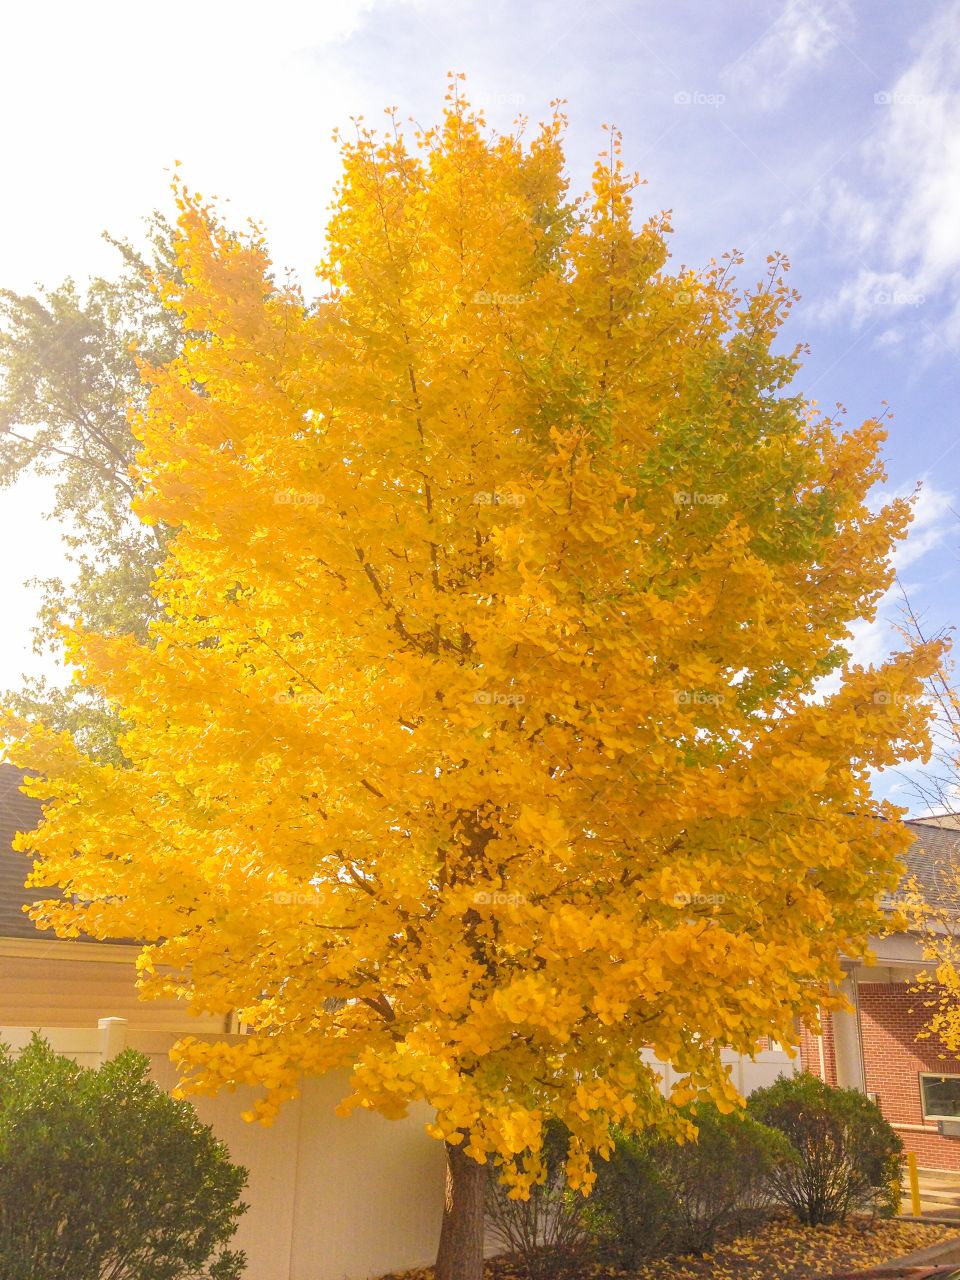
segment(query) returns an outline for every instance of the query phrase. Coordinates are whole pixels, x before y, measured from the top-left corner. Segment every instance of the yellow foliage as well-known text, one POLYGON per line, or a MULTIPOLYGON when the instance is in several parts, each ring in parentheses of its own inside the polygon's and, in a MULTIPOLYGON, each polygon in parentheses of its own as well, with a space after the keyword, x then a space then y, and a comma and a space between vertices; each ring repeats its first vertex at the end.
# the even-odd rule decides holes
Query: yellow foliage
POLYGON ((937 648, 916 647, 869 671, 845 663, 851 622, 868 615, 891 579, 889 550, 910 519, 906 503, 870 509, 882 431, 874 421, 846 434, 788 388, 798 357, 774 349, 791 297, 777 259, 761 288, 740 293, 726 264, 671 275, 663 216, 637 226, 616 137, 583 204, 567 196, 559 114, 530 141, 493 136, 459 98, 437 128, 408 140, 400 129, 343 143, 343 175, 314 303, 273 272, 261 234, 235 235, 201 199, 180 189, 179 278, 163 289, 192 335, 173 364, 143 370, 150 398, 138 419, 137 514, 178 529, 155 590, 164 610, 148 644, 74 628, 67 639, 79 682, 103 691, 127 726, 120 769, 28 724, 7 722, 12 758, 36 772, 46 820, 23 844, 37 855, 36 883, 60 883, 77 900, 42 904, 35 915, 63 935, 153 938, 139 970, 144 995, 182 994, 197 1011, 239 1011, 252 1033, 236 1045, 183 1044, 189 1089, 255 1084, 264 1092, 252 1115, 268 1121, 306 1074, 352 1069, 351 1106, 397 1116, 424 1099, 436 1110, 432 1133, 511 1166, 517 1195, 538 1176, 542 1124, 554 1115, 571 1127, 570 1178, 587 1187, 610 1124, 688 1132, 675 1107, 697 1097, 737 1105, 720 1051, 753 1052, 761 1036, 789 1041, 795 1016, 813 1018, 843 953, 861 954, 905 843, 893 810, 871 798, 869 772, 924 752, 927 715, 917 698, 937 648), (680 1074, 671 1100, 639 1053, 647 1044, 680 1074), (820 705, 809 695, 832 670, 842 679, 820 705))

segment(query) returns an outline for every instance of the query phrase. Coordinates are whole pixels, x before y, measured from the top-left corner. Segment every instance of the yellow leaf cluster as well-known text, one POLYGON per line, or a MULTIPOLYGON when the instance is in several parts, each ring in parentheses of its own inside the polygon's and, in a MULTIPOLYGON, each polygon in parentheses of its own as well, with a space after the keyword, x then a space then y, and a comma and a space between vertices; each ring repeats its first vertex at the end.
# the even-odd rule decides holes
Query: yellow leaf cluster
POLYGON ((861 953, 904 846, 895 811, 873 801, 869 773, 926 750, 926 712, 918 699, 936 647, 908 649, 872 671, 847 664, 844 643, 890 582, 889 550, 909 520, 908 505, 869 506, 882 433, 875 422, 843 435, 788 388, 798 360, 774 346, 792 297, 777 263, 761 289, 739 292, 726 266, 670 274, 664 217, 637 226, 616 138, 582 203, 568 196, 559 114, 530 141, 492 136, 459 97, 432 131, 348 140, 315 302, 274 274, 260 233, 237 235, 197 198, 180 189, 179 275, 163 288, 191 335, 171 365, 142 369, 150 396, 138 419, 137 514, 177 530, 155 590, 163 610, 148 642, 74 628, 67 640, 79 682, 104 693, 126 725, 120 768, 30 724, 7 722, 13 757, 36 773, 46 819, 22 844, 38 857, 36 879, 76 896, 35 912, 62 935, 148 938, 139 977, 145 995, 180 994, 198 1011, 238 1011, 252 1033, 234 1046, 183 1045, 189 1088, 258 1085, 266 1120, 307 1074, 350 1067, 353 1105, 396 1116, 423 1099, 436 1111, 432 1132, 502 1166, 520 1196, 540 1175, 542 1124, 557 1116, 571 1128, 570 1178, 587 1187, 610 1124, 687 1132, 676 1107, 701 1096, 736 1105, 721 1051, 751 1053, 764 1035, 789 1043, 795 1017, 813 1017, 842 952, 861 953), (642 1048, 672 1062, 680 1081, 668 1099, 642 1048), (810 696, 829 672, 841 678, 820 703, 810 696))

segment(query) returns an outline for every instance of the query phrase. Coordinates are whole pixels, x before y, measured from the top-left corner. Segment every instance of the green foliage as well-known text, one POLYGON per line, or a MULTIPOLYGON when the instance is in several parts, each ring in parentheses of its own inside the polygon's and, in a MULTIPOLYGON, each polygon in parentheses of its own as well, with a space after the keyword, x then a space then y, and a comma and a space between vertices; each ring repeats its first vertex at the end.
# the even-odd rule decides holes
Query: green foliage
POLYGON ((611 1159, 596 1170, 596 1184, 584 1216, 591 1238, 602 1256, 627 1269, 665 1253, 701 1253, 713 1248, 719 1236, 755 1228, 771 1205, 778 1180, 796 1161, 796 1154, 785 1137, 741 1112, 723 1116, 712 1103, 702 1103, 688 1114, 699 1130, 696 1142, 678 1143, 649 1134, 639 1138, 617 1134, 611 1159))
MULTIPOLYGON (((130 428, 129 410, 144 404, 145 389, 137 363, 163 364, 175 357, 184 340, 179 315, 161 306, 154 278, 177 279, 172 227, 157 213, 148 223, 148 249, 146 257, 124 241, 110 240, 123 259, 116 279, 94 278, 82 293, 71 280, 32 296, 0 289, 0 487, 10 486, 27 471, 53 477, 55 500, 49 516, 60 523, 72 572, 69 584, 58 578, 41 581, 42 603, 34 634, 36 651, 58 650, 60 621, 81 616, 98 629, 133 633, 142 639, 157 607, 149 588, 165 550, 169 531, 140 524, 130 514, 135 482, 130 474, 138 446, 130 428)), ((8 707, 68 731, 100 755, 114 755, 117 729, 101 702, 78 690, 60 691, 39 679, 4 700, 8 707)))
POLYGON ((490 1233, 504 1249, 519 1258, 531 1280, 544 1280, 560 1274, 584 1239, 584 1196, 568 1187, 564 1166, 570 1133, 558 1121, 550 1121, 546 1127, 544 1146, 545 1180, 532 1187, 527 1200, 511 1198, 499 1175, 500 1169, 491 1162, 486 1197, 486 1214, 490 1233))
POLYGON ((6 1280, 237 1280, 244 1270, 244 1255, 227 1247, 245 1207, 239 1200, 247 1171, 231 1163, 226 1147, 198 1119, 189 1104, 172 1099, 147 1078, 147 1057, 128 1050, 98 1070, 83 1069, 36 1036, 19 1057, 0 1046, 0 1274, 6 1280))
POLYGON ((831 1087, 810 1074, 802 1073, 789 1078, 782 1076, 771 1086, 755 1092, 747 1102, 751 1116, 783 1133, 798 1154, 796 1162, 776 1169, 773 1181, 778 1198, 789 1206, 801 1222, 810 1225, 827 1224, 845 1220, 850 1211, 865 1210, 889 1216, 896 1212, 899 1197, 892 1184, 899 1179, 902 1143, 875 1104, 857 1090, 831 1087))
POLYGON ((702 1252, 713 1247, 719 1235, 756 1226, 773 1199, 775 1180, 796 1158, 786 1138, 743 1113, 723 1114, 712 1104, 702 1104, 688 1114, 698 1128, 698 1140, 682 1144, 648 1135, 641 1138, 618 1135, 610 1162, 598 1165, 598 1177, 586 1216, 601 1253, 613 1256, 621 1266, 636 1267, 643 1259, 669 1252, 702 1252))
POLYGON ((775 1177, 782 1177, 796 1163, 796 1155, 785 1136, 741 1112, 721 1114, 713 1104, 700 1104, 692 1116, 698 1130, 697 1142, 681 1144, 660 1141, 654 1155, 659 1174, 668 1188, 673 1207, 674 1245, 682 1252, 702 1252, 713 1248, 718 1236, 736 1230, 748 1230, 758 1225, 773 1199, 775 1177))
POLYGON ((610 1160, 596 1162, 597 1177, 586 1211, 586 1220, 592 1239, 603 1257, 615 1260, 618 1265, 628 1268, 637 1267, 645 1260, 668 1251, 674 1242, 676 1230, 675 1206, 656 1160, 656 1144, 649 1135, 637 1136, 617 1132, 610 1160))

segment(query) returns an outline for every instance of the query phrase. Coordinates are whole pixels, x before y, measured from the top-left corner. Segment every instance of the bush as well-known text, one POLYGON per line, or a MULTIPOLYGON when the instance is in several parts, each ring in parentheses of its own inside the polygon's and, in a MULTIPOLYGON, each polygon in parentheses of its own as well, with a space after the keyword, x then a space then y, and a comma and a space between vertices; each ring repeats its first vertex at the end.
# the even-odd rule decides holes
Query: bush
POLYGON ((199 1120, 189 1104, 172 1099, 147 1079, 148 1059, 128 1050, 98 1070, 83 1069, 37 1037, 17 1058, 0 1045, 0 1274, 6 1280, 211 1280, 237 1280, 244 1270, 244 1255, 226 1248, 246 1207, 238 1202, 247 1172, 230 1162, 227 1150, 199 1120))
POLYGON ((673 1245, 682 1252, 702 1252, 713 1247, 718 1236, 734 1230, 749 1230, 758 1224, 774 1198, 774 1177, 793 1165, 797 1158, 785 1136, 741 1112, 722 1115, 713 1104, 700 1104, 690 1117, 698 1128, 698 1141, 683 1144, 659 1142, 652 1155, 672 1201, 673 1245))
POLYGON ((506 1188, 500 1180, 496 1167, 491 1164, 486 1199, 487 1220, 492 1234, 508 1251, 520 1258, 531 1280, 542 1280, 561 1273, 572 1255, 582 1243, 584 1236, 583 1220, 585 1201, 583 1195, 568 1188, 564 1169, 568 1139, 567 1129, 557 1122, 549 1122, 546 1129, 543 1154, 546 1167, 546 1182, 532 1187, 528 1201, 511 1199, 506 1188))
POLYGON ((592 1240, 604 1257, 612 1259, 627 1269, 636 1268, 645 1260, 668 1251, 676 1238, 676 1206, 655 1156, 658 1145, 648 1133, 638 1136, 619 1133, 614 1133, 615 1145, 608 1161, 595 1160, 597 1178, 585 1212, 585 1221, 592 1240))
POLYGON ((563 1167, 567 1132, 558 1127, 547 1134, 547 1182, 534 1190, 529 1202, 508 1200, 505 1188, 492 1176, 488 1198, 488 1215, 495 1235, 522 1260, 532 1280, 559 1274, 570 1255, 589 1242, 602 1261, 630 1270, 651 1259, 675 1252, 702 1252, 713 1248, 719 1236, 756 1227, 777 1197, 777 1191, 798 1164, 798 1157, 786 1135, 743 1111, 722 1115, 714 1104, 700 1104, 686 1113, 699 1130, 697 1140, 681 1144, 658 1137, 653 1129, 636 1136, 616 1131, 610 1160, 595 1160, 596 1183, 588 1201, 566 1189, 563 1167))
POLYGON ((902 1143, 875 1104, 857 1090, 830 1087, 807 1072, 791 1077, 781 1077, 771 1086, 753 1093, 747 1105, 752 1116, 784 1134, 798 1153, 796 1162, 776 1170, 773 1180, 778 1197, 807 1225, 841 1223, 853 1210, 867 1210, 889 1216, 897 1211, 899 1194, 892 1186, 899 1178, 902 1143))
POLYGON ((713 1104, 702 1104, 688 1114, 698 1128, 698 1140, 681 1144, 646 1134, 641 1137, 618 1136, 610 1162, 597 1162, 597 1181, 586 1217, 601 1252, 614 1256, 624 1267, 635 1267, 645 1259, 669 1252, 700 1252, 712 1248, 720 1233, 755 1226, 774 1198, 774 1175, 796 1159, 786 1138, 741 1112, 723 1116, 713 1104))

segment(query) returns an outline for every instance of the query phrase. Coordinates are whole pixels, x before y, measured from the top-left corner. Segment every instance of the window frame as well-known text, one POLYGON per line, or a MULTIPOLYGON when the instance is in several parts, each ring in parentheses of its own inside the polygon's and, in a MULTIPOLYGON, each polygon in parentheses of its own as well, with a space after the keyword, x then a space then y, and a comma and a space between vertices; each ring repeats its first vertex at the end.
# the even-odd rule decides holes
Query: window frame
POLYGON ((960 1082, 960 1073, 940 1072, 927 1072, 918 1072, 918 1085, 920 1098, 921 1114, 924 1120, 941 1121, 939 1120, 960 1122, 960 1108, 954 1115, 946 1115, 927 1111, 923 1084, 924 1080, 955 1080, 960 1082))

